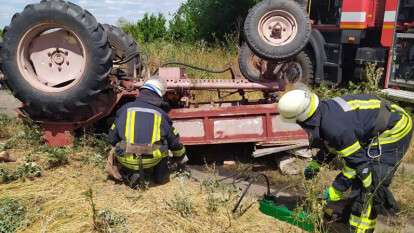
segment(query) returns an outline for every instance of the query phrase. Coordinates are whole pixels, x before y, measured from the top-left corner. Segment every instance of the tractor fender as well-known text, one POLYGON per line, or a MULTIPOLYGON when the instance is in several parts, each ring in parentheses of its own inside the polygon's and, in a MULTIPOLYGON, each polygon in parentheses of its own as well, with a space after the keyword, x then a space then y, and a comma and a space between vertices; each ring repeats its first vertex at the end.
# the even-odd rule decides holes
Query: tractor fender
POLYGON ((324 70, 324 64, 327 60, 327 57, 325 51, 325 46, 326 42, 323 36, 319 30, 315 29, 313 29, 307 46, 306 49, 310 50, 312 53, 314 57, 315 77, 315 83, 319 83, 325 79, 324 70))

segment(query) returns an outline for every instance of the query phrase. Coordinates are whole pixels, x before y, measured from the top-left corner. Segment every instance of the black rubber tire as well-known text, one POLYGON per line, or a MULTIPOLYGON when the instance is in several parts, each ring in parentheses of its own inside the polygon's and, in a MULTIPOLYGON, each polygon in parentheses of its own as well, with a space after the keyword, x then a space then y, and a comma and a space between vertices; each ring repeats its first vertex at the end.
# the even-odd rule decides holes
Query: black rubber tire
POLYGON ((60 121, 80 121, 88 119, 102 110, 102 106, 97 106, 100 102, 105 101, 106 107, 113 98, 113 92, 109 85, 109 80, 107 77, 112 69, 112 51, 109 44, 106 32, 91 13, 72 3, 59 0, 44 0, 39 3, 27 5, 22 12, 14 15, 10 25, 6 30, 4 37, 4 44, 0 56, 4 62, 2 67, 6 78, 6 81, 13 93, 23 104, 25 112, 34 120, 60 121), (45 92, 34 87, 22 76, 17 63, 17 52, 18 45, 24 34, 31 28, 35 26, 51 20, 70 29, 77 35, 84 45, 88 61, 82 78, 77 85, 63 91, 54 93, 49 92, 45 92))
POLYGON ((255 5, 249 12, 244 24, 244 32, 245 38, 250 48, 259 57, 270 60, 275 60, 291 58, 299 53, 305 46, 310 38, 311 30, 311 23, 304 7, 292 0, 264 0, 255 5), (290 13, 296 20, 298 25, 298 32, 295 38, 288 44, 281 46, 274 46, 261 39, 258 28, 260 20, 265 14, 273 10, 283 10, 290 13))
MULTIPOLYGON (((113 25, 103 24, 103 26, 108 35, 108 38, 113 51, 113 61, 119 60, 123 60, 137 53, 139 54, 139 47, 135 40, 128 34, 121 29, 113 25)), ((138 55, 133 59, 129 62, 124 65, 121 69, 124 71, 127 76, 134 76, 135 71, 137 71, 137 75, 139 76, 142 69, 141 57, 138 55)), ((119 72, 114 71, 117 73, 119 72)))
MULTIPOLYGON (((240 70, 243 76, 247 79, 252 82, 261 83, 273 81, 276 80, 265 79, 261 76, 261 72, 250 62, 255 55, 247 45, 245 42, 240 48, 238 61, 239 61, 240 70)), ((314 81, 314 69, 312 61, 309 56, 306 52, 302 51, 291 60, 297 62, 301 65, 302 71, 302 76, 299 80, 295 80, 295 82, 301 82, 309 85, 313 85, 314 81)))

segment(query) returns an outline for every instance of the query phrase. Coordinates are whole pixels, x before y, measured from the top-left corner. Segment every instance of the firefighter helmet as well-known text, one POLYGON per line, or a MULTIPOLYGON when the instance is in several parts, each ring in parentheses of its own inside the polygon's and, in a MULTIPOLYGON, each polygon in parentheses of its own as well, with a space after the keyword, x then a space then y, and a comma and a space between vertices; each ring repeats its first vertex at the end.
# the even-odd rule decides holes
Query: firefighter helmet
POLYGON ((141 88, 142 89, 147 89, 152 91, 159 95, 161 97, 163 97, 165 94, 167 90, 167 82, 158 76, 154 76, 147 80, 141 88))
POLYGON ((317 95, 309 91, 301 90, 294 90, 290 91, 283 95, 279 102, 278 107, 279 111, 283 118, 289 121, 293 122, 297 121, 298 122, 303 122, 307 120, 312 117, 316 110, 319 105, 319 99, 317 95))

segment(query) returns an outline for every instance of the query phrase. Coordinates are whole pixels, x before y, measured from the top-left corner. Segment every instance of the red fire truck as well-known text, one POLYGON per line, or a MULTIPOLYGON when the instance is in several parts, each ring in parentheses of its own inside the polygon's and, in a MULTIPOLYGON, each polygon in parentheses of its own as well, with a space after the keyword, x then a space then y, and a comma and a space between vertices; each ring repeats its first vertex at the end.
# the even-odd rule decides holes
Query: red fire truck
POLYGON ((288 60, 299 65, 299 70, 307 81, 313 81, 317 83, 325 82, 335 84, 360 81, 362 77, 362 70, 367 63, 374 63, 385 69, 382 85, 385 93, 405 101, 414 102, 414 76, 413 72, 414 64, 414 0, 325 0, 289 1, 272 0, 259 2, 248 14, 244 27, 244 40, 248 44, 241 47, 240 64, 244 76, 254 81, 259 79, 266 80, 266 74, 276 66, 270 64, 288 60))

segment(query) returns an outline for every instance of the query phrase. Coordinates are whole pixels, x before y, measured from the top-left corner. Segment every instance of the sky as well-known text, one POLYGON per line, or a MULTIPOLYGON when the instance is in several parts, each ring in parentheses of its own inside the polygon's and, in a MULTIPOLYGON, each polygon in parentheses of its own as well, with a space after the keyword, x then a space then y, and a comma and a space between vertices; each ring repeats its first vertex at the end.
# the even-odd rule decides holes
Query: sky
MULTIPOLYGON (((135 21, 143 17, 146 12, 155 14, 162 13, 168 18, 177 10, 182 2, 186 0, 71 0, 71 2, 79 5, 88 10, 97 18, 99 22, 104 23, 115 24, 119 18, 123 18, 129 21, 135 21)), ((10 23, 10 21, 14 13, 22 11, 27 4, 40 2, 40 0, 0 0, 0 28, 2 28, 10 23)))

